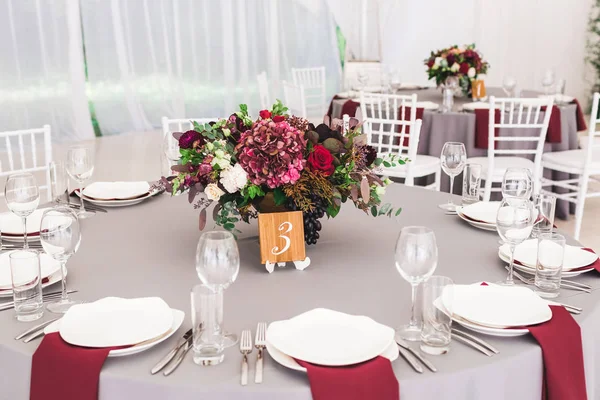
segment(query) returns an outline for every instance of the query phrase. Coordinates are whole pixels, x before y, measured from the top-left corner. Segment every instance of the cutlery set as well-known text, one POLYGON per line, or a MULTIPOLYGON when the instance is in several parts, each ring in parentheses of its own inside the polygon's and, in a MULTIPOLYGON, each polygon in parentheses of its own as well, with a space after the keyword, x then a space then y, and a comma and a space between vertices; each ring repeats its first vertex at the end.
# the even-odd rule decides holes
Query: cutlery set
POLYGON ((23 332, 14 338, 17 340, 21 340, 25 343, 28 343, 33 340, 44 335, 44 328, 54 322, 63 317, 61 316, 44 322, 33 327, 23 332))
MULTIPOLYGON (((573 290, 580 291, 587 293, 591 293, 592 287, 589 285, 574 281, 570 280, 561 279, 561 285, 560 283, 561 288, 569 289, 573 290)), ((527 285, 535 285, 535 278, 526 278, 518 272, 513 270, 513 274, 518 280, 527 285)), ((508 266, 505 266, 505 269, 509 270, 508 266)))
MULTIPOLYGON (((60 292, 49 292, 51 293, 46 293, 42 295, 42 298, 44 302, 48 302, 47 301, 60 299, 62 293, 60 292)), ((14 301, 10 301, 6 302, 0 303, 0 311, 4 311, 6 310, 13 309, 14 305, 14 301)), ((77 290, 68 290, 67 293, 69 294, 73 293, 77 293, 77 290)))
MULTIPOLYGON (((107 213, 108 211, 104 208, 86 201, 84 202, 85 208, 86 210, 90 211, 107 213)), ((62 202, 58 201, 57 203, 62 206, 66 206, 73 209, 79 210, 81 206, 79 204, 68 202, 62 202)))

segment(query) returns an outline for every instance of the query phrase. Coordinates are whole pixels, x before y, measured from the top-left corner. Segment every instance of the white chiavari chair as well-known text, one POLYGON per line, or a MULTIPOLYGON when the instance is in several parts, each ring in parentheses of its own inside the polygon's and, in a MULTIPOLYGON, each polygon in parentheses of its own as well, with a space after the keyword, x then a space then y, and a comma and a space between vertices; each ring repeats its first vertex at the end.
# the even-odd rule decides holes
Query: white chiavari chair
POLYGON ((424 177, 434 175, 434 183, 425 187, 439 191, 441 172, 440 158, 426 155, 418 155, 417 153, 422 121, 416 119, 416 111, 417 95, 397 95, 379 94, 360 92, 360 98, 361 110, 364 121, 363 126, 368 138, 368 143, 376 149, 379 156, 384 157, 389 154, 407 158, 411 161, 404 165, 390 168, 383 168, 383 175, 405 179, 405 185, 414 186, 414 178, 424 177))
POLYGON ((559 188, 566 189, 566 193, 553 193, 557 198, 576 204, 574 237, 577 241, 580 236, 585 203, 586 198, 600 197, 600 191, 589 190, 589 181, 600 183, 600 143, 596 140, 600 135, 600 131, 597 130, 597 125, 600 120, 598 116, 600 93, 594 93, 593 102, 588 131, 588 143, 585 149, 571 150, 545 153, 542 157, 542 168, 579 176, 562 180, 542 178, 542 192, 549 192, 544 186, 552 186, 559 188))
POLYGON ((301 86, 284 81, 282 83, 285 104, 288 108, 290 114, 298 116, 298 117, 307 118, 307 110, 305 101, 304 88, 301 86))
POLYGON ((269 90, 269 86, 266 71, 262 71, 261 73, 257 75, 258 89, 261 107, 261 109, 270 109, 273 103, 272 103, 269 90))
MULTIPOLYGON (((53 161, 52 156, 51 129, 49 125, 45 125, 41 128, 12 131, 0 132, 0 147, 4 147, 0 154, 1 159, 0 164, 0 178, 3 179, 14 173, 21 172, 28 172, 36 176, 38 183, 40 190, 46 190, 48 202, 51 200, 49 163, 53 161), (42 145, 42 153, 38 153, 38 144, 40 141, 42 145), (45 179, 46 185, 39 185, 45 179)), ((0 190, 0 197, 4 196, 4 190, 0 190)))
POLYGON ((345 90, 355 90, 362 85, 358 79, 359 71, 366 75, 368 80, 366 84, 369 86, 380 86, 382 77, 382 64, 378 61, 360 61, 347 61, 344 66, 344 72, 343 85, 345 90))
POLYGON ((292 76, 294 84, 303 88, 304 92, 304 99, 307 114, 317 120, 321 120, 326 112, 326 89, 325 66, 320 67, 308 68, 292 68, 292 76))
POLYGON ((539 193, 541 185, 541 161, 553 104, 553 98, 497 98, 490 96, 488 157, 477 157, 469 158, 469 162, 482 164, 482 180, 485 180, 483 199, 489 202, 492 191, 501 191, 501 187, 493 187, 493 183, 501 183, 506 170, 512 167, 529 169, 532 173, 534 193, 539 193), (518 130, 520 136, 503 135, 503 128, 518 130), (495 116, 497 108, 500 114, 500 121, 496 123, 495 116), (497 137, 495 133, 496 128, 500 129, 497 137), (533 155, 533 161, 525 157, 533 155), (534 133, 527 136, 527 132, 534 133))
POLYGON ((166 116, 161 119, 162 123, 163 137, 170 133, 177 132, 183 132, 194 129, 193 125, 193 121, 203 124, 219 120, 219 118, 194 118, 174 119, 170 119, 166 116))

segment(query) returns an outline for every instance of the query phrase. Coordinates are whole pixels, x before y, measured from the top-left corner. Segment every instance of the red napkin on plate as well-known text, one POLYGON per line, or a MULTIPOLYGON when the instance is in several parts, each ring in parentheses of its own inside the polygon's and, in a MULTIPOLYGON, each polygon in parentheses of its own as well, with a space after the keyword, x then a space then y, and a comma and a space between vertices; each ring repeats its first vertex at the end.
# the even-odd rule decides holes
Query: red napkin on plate
POLYGON ((587 125, 585 119, 584 114, 580 105, 577 99, 574 99, 573 102, 576 106, 576 110, 577 130, 580 131, 587 130, 587 125))
POLYGON ((59 332, 46 334, 33 356, 32 363, 30 390, 30 400, 64 400, 68 399, 87 400, 98 400, 99 376, 103 365, 110 351, 116 348, 87 348, 70 345, 61 338, 59 332))
POLYGON ((542 349, 544 368, 542 395, 542 400, 559 400, 568 399, 587 400, 583 354, 580 327, 568 311, 563 306, 549 306, 552 310, 552 320, 535 326, 527 327, 542 349))
MULTIPOLYGON (((594 263, 588 266, 582 268, 589 268, 590 266, 594 268, 596 271, 600 272, 600 259, 597 259, 594 263)), ((584 248, 582 249, 591 252, 595 254, 594 250, 590 248, 584 248)))
POLYGON ((399 384, 393 372, 390 360, 381 355, 371 360, 355 365, 340 367, 321 366, 299 360, 295 360, 307 370, 313 400, 331 400, 335 399, 346 400, 396 400, 400 399, 399 390, 399 384))

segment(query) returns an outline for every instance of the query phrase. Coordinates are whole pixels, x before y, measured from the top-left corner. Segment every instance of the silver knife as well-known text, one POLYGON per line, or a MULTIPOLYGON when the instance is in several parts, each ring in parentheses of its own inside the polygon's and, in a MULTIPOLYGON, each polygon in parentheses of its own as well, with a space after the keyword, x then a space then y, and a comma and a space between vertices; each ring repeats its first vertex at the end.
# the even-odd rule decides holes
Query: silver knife
POLYGON ((40 329, 38 330, 26 337, 25 337, 23 341, 24 343, 28 343, 33 340, 39 337, 44 335, 44 329, 40 329))
POLYGON ((496 354, 500 353, 499 352, 495 347, 481 339, 475 336, 463 331, 459 330, 455 328, 451 328, 451 329, 453 333, 461 335, 485 347, 491 351, 496 354))
POLYGON ((164 376, 168 376, 180 365, 188 351, 192 348, 192 338, 190 337, 184 344, 183 348, 181 349, 180 349, 178 357, 170 364, 169 365, 163 372, 164 376))
POLYGON ((44 322, 31 328, 15 337, 14 340, 19 340, 28 335, 40 329, 42 329, 46 327, 46 326, 59 319, 61 317, 58 317, 44 322))
POLYGON ((494 355, 493 353, 482 346, 471 340, 459 335, 455 333, 452 333, 451 335, 453 339, 457 340, 474 348, 478 350, 484 354, 490 357, 494 355))
POLYGON ((165 356, 151 369, 151 374, 155 374, 163 369, 175 356, 180 348, 185 345, 185 344, 192 335, 194 330, 190 329, 185 332, 183 336, 178 342, 176 346, 165 356))
POLYGON ((395 339, 397 344, 403 348, 407 350, 423 364, 429 369, 433 372, 437 372, 437 368, 428 360, 416 351, 410 347, 406 341, 397 335, 396 334, 395 339))
POLYGON ((400 346, 398 346, 398 348, 399 352, 406 361, 411 365, 413 369, 419 373, 423 373, 424 372, 422 367, 418 363, 416 359, 406 350, 400 346))

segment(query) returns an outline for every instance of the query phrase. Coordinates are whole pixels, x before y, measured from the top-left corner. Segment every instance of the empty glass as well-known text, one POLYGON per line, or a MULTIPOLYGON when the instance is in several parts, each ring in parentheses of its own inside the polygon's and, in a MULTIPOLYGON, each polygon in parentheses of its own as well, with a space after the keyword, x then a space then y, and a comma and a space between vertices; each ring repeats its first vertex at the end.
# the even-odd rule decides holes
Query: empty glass
POLYGON ((513 277, 514 257, 514 253, 516 246, 529 238, 532 230, 534 219, 534 209, 532 204, 529 200, 516 198, 508 199, 504 198, 500 204, 496 220, 497 230, 502 240, 510 246, 511 258, 507 279, 497 283, 505 285, 514 285, 513 277))
POLYGON ((438 259, 438 252, 435 235, 431 229, 420 226, 409 226, 402 229, 397 241, 395 249, 395 261, 396 267, 401 276, 410 284, 412 289, 411 316, 409 323, 396 330, 397 334, 407 340, 416 341, 420 340, 421 332, 421 327, 417 321, 415 309, 416 303, 417 286, 428 279, 432 275, 436 268, 438 259))
POLYGON ((527 168, 508 168, 504 175, 502 185, 502 192, 503 198, 510 198, 529 199, 533 191, 533 182, 531 170, 527 168))
POLYGON ((541 193, 534 196, 533 200, 536 216, 531 237, 536 238, 544 233, 552 233, 554 225, 555 209, 557 200, 555 195, 547 193, 541 193))
POLYGON ((553 298, 558 296, 560 291, 561 276, 562 274, 566 240, 563 235, 552 233, 542 233, 538 238, 537 260, 535 278, 535 292, 540 296, 546 298, 553 298))
POLYGON ((224 358, 224 339, 222 326, 223 306, 223 302, 222 291, 215 292, 212 288, 202 284, 193 287, 191 293, 191 306, 192 312, 191 316, 193 331, 193 359, 196 364, 203 365, 215 365, 221 363, 224 358))
POLYGON ((94 212, 86 211, 82 192, 85 181, 91 178, 94 170, 94 151, 91 147, 83 146, 71 146, 67 152, 67 162, 66 166, 69 176, 79 184, 80 200, 81 200, 80 209, 77 215, 81 219, 88 218, 96 214, 92 213, 94 212))
POLYGON ((39 204, 39 189, 37 185, 35 177, 29 173, 18 173, 9 176, 5 186, 5 200, 9 209, 16 215, 21 217, 23 223, 24 249, 28 249, 27 218, 30 215, 36 210, 39 204))
POLYGON ((50 182, 50 191, 52 200, 57 203, 69 203, 68 186, 68 178, 65 166, 61 160, 57 162, 52 162, 49 164, 50 182))
POLYGON ((358 71, 357 76, 357 80, 359 84, 359 90, 364 90, 369 80, 369 75, 367 71, 362 69, 358 71))
MULTIPOLYGON (((203 233, 199 240, 196 253, 196 267, 197 273, 202 283, 223 296, 223 290, 235 281, 239 272, 240 261, 237 243, 232 233, 225 231, 213 231, 203 233)), ((224 345, 227 347, 233 345, 237 342, 237 335, 228 333, 224 333, 225 337, 224 345)), ((219 312, 223 312, 222 306, 219 312)), ((222 314, 219 320, 223 320, 222 314)))
POLYGON ((467 157, 464 144, 459 142, 446 142, 443 147, 441 154, 441 165, 443 170, 450 178, 450 196, 447 204, 438 205, 438 206, 448 212, 456 212, 456 206, 453 202, 453 188, 454 178, 462 172, 465 166, 467 157))
POLYGON ((504 91, 506 95, 506 96, 510 98, 515 97, 515 91, 517 83, 516 79, 512 76, 509 75, 504 77, 502 85, 504 91))
POLYGON ((558 105, 563 105, 567 103, 565 100, 564 95, 565 93, 566 83, 565 79, 558 79, 555 88, 555 103, 558 105))
POLYGON ((479 195, 481 179, 482 168, 482 164, 472 163, 467 163, 465 167, 463 177, 462 200, 462 206, 467 205, 475 203, 480 201, 479 195))
POLYGON ((429 354, 436 355, 444 354, 449 351, 451 339, 452 308, 453 296, 453 282, 450 278, 443 276, 432 276, 422 285, 423 301, 423 325, 421 333, 421 342, 420 346, 421 350, 429 354))
POLYGON ((553 70, 549 69, 544 72, 544 73, 542 81, 542 85, 544 89, 544 93, 547 95, 551 95, 553 90, 553 86, 555 81, 555 74, 553 70))
POLYGON ((47 309, 51 312, 56 313, 65 313, 72 305, 80 303, 70 299, 67 292, 66 271, 66 264, 69 258, 78 250, 81 239, 81 232, 77 214, 69 208, 64 206, 61 206, 45 211, 42 217, 40 231, 40 239, 45 252, 61 264, 62 288, 61 300, 47 305, 47 309))
POLYGON ((38 251, 28 250, 13 251, 9 255, 14 305, 17 321, 32 321, 43 317, 43 306, 41 282, 42 282, 40 261, 40 257, 38 251))

